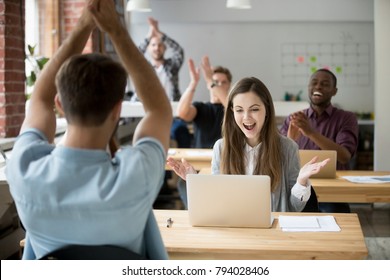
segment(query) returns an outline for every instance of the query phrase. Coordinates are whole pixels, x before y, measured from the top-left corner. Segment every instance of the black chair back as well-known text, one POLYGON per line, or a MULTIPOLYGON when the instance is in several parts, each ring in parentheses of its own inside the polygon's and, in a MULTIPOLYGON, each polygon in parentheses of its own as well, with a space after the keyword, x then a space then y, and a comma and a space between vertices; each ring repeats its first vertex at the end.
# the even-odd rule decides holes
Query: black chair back
POLYGON ((141 260, 146 259, 140 255, 129 250, 118 246, 108 245, 70 245, 56 250, 44 256, 39 260, 141 260))
POLYGON ((319 207, 317 196, 313 187, 311 185, 311 194, 308 201, 307 202, 304 208, 301 212, 320 212, 319 207))

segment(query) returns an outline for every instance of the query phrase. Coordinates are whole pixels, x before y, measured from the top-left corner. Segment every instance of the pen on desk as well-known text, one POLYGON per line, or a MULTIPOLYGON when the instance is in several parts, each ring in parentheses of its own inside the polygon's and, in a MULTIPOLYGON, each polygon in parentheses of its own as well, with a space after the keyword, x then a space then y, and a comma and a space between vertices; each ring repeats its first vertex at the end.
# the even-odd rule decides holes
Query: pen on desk
POLYGON ((168 228, 172 226, 173 220, 170 218, 168 218, 167 221, 167 226, 168 228))

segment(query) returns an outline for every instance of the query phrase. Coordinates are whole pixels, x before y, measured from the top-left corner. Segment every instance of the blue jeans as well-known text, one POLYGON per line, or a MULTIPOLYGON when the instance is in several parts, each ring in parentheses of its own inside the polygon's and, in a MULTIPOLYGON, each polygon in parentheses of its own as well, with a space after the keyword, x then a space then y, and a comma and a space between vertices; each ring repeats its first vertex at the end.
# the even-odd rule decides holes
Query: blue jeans
POLYGON ((181 198, 183 204, 185 209, 188 209, 187 196, 186 181, 185 181, 179 177, 177 185, 178 190, 180 198, 181 198))
POLYGON ((192 137, 188 129, 187 124, 187 123, 182 120, 178 118, 174 118, 171 128, 170 137, 176 141, 178 145, 178 148, 189 148, 191 147, 192 137))

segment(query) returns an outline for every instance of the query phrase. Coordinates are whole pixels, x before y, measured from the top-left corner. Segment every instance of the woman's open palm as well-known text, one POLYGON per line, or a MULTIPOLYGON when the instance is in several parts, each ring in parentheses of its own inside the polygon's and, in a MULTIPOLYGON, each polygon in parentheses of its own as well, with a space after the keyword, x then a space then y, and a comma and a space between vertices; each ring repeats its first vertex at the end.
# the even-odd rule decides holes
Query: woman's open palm
POLYGON ((187 173, 188 174, 197 174, 197 172, 192 165, 188 163, 185 159, 177 160, 173 159, 172 157, 168 157, 167 162, 168 166, 170 166, 175 173, 184 180, 186 180, 187 173))

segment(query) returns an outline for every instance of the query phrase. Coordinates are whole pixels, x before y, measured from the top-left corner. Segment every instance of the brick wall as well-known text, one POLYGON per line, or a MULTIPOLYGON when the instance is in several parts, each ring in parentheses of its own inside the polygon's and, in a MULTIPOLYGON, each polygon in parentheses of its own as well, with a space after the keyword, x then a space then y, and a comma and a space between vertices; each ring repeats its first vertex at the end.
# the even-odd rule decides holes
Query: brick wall
POLYGON ((24 52, 24 36, 23 32, 24 20, 24 1, 16 0, 0 0, 0 138, 7 137, 14 137, 18 134, 24 118, 25 110, 25 75, 24 52))
MULTIPOLYGON (((63 41, 73 29, 79 18, 85 5, 85 0, 63 0, 62 3, 62 31, 61 33, 63 37, 60 39, 63 41)), ((83 52, 88 53, 92 52, 93 48, 93 40, 90 38, 88 41, 86 46, 83 52)))
MULTIPOLYGON (((17 136, 20 130, 21 125, 25 116, 25 78, 24 27, 24 0, 0 0, 0 138, 17 136)), ((60 0, 60 24, 62 37, 60 41, 65 39, 76 23, 85 5, 85 0, 60 0)), ((83 53, 95 51, 100 50, 99 37, 98 31, 88 41, 83 53)), ((46 13, 40 13, 40 16, 44 17, 46 13)))

